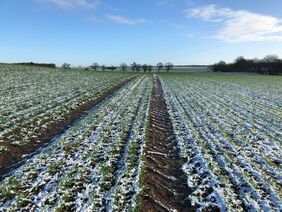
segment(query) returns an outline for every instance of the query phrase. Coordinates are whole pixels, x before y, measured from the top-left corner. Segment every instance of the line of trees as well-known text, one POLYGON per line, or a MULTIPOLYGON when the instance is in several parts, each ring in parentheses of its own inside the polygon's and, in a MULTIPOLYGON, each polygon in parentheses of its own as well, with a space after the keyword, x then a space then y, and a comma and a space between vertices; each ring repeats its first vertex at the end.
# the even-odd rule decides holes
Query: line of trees
POLYGON ((276 75, 282 74, 282 59, 275 55, 268 55, 261 59, 245 59, 245 58, 241 56, 236 59, 233 63, 227 63, 223 61, 221 61, 211 66, 212 71, 217 72, 251 72, 263 74, 276 75))
MULTIPOLYGON (((149 64, 139 64, 135 62, 134 62, 130 65, 125 64, 127 63, 121 63, 119 67, 119 68, 123 71, 131 70, 134 72, 139 72, 143 71, 144 73, 149 72, 151 72, 155 70, 158 72, 164 71, 168 72, 172 70, 174 66, 172 63, 168 62, 164 64, 162 63, 158 63, 154 66, 149 64)), ((92 65, 84 69, 87 70, 92 69, 96 71, 100 68, 101 71, 109 70, 113 71, 117 69, 118 67, 112 66, 107 66, 103 65, 101 66, 97 63, 93 63, 92 65)), ((64 66, 63 64, 62 68, 66 68, 64 63, 64 66)), ((70 67, 68 66, 67 66, 68 68, 70 67)))
MULTIPOLYGON (((146 64, 140 65, 142 64, 137 64, 135 61, 134 63, 130 65, 130 69, 133 71, 134 71, 138 72, 143 70, 144 74, 146 72, 152 72, 153 70, 157 70, 157 72, 159 72, 163 70, 167 72, 171 71, 172 70, 174 65, 173 64, 169 62, 164 64, 162 63, 157 63, 155 66, 146 64)), ((124 64, 122 64, 121 66, 122 68, 124 64)), ((122 70, 124 70, 123 68, 122 70)))
POLYGON ((63 69, 70 69, 71 67, 72 66, 68 63, 64 63, 62 66, 63 69))
POLYGON ((27 62, 24 62, 20 63, 11 63, 14 65, 19 65, 30 66, 41 67, 52 68, 56 68, 56 64, 52 63, 41 63, 27 62))

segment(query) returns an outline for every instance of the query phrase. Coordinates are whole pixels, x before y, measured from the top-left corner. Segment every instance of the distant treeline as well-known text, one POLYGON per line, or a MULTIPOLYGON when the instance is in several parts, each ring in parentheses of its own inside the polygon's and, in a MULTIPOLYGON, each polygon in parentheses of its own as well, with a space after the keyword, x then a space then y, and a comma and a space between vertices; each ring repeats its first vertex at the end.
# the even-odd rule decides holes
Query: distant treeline
POLYGON ((174 67, 184 68, 189 67, 189 68, 191 67, 194 68, 192 67, 199 68, 207 67, 207 65, 174 65, 174 67))
POLYGON ((28 63, 24 62, 22 63, 14 63, 11 65, 23 65, 28 66, 43 67, 52 68, 56 68, 56 65, 52 63, 36 63, 30 62, 28 63))
MULTIPOLYGON (((98 63, 94 63, 90 66, 84 69, 87 70, 93 69, 96 71, 99 69, 103 71, 107 70, 111 70, 113 71, 119 69, 123 71, 131 70, 134 72, 139 72, 143 71, 144 73, 149 72, 151 72, 155 70, 158 72, 160 72, 163 70, 167 72, 171 71, 172 70, 174 66, 171 62, 163 63, 160 62, 155 65, 155 66, 148 64, 139 64, 135 62, 134 62, 130 65, 125 64, 127 63, 121 63, 120 66, 108 66, 102 65, 101 67, 98 63)), ((71 64, 65 63, 62 65, 62 68, 67 69, 69 69, 71 64)))
POLYGON ((268 55, 262 59, 246 59, 242 56, 237 58, 233 63, 227 63, 223 61, 219 61, 221 62, 215 64, 210 67, 214 72, 251 72, 263 74, 276 75, 282 74, 282 59, 275 55, 268 55))

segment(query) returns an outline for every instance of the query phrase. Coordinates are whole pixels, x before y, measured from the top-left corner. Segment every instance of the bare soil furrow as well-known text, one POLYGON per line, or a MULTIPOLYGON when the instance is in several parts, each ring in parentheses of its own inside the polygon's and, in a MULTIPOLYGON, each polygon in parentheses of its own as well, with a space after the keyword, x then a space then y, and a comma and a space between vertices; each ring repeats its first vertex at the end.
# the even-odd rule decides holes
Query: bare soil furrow
POLYGON ((142 181, 144 186, 143 193, 140 198, 140 211, 193 211, 194 209, 186 199, 190 192, 187 183, 187 178, 182 169, 183 161, 179 155, 179 150, 174 136, 172 124, 168 112, 161 84, 159 79, 155 76, 151 103, 151 109, 149 121, 149 128, 147 136, 147 141, 145 149, 145 153, 144 173, 142 181))

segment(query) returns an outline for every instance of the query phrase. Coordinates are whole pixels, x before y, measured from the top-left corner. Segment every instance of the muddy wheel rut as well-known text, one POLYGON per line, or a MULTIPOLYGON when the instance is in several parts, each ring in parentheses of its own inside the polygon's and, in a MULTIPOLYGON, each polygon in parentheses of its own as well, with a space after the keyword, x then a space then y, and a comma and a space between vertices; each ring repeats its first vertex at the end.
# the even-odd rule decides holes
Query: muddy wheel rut
POLYGON ((140 210, 145 212, 152 211, 194 211, 194 210, 187 198, 190 192, 187 183, 187 178, 181 168, 184 162, 179 155, 179 150, 173 133, 173 129, 165 101, 161 84, 159 78, 155 76, 153 83, 153 90, 151 102, 151 109, 149 121, 149 127, 146 146, 144 150, 145 154, 144 174, 142 180, 144 188, 140 200, 140 210))
POLYGON ((132 77, 119 83, 111 88, 107 90, 94 100, 90 100, 84 104, 81 105, 76 109, 72 111, 62 119, 60 119, 49 125, 44 129, 35 137, 30 138, 30 141, 23 146, 19 147, 8 146, 10 152, 0 154, 0 179, 4 178, 7 173, 21 165, 23 161, 29 157, 34 153, 41 147, 45 145, 58 135, 62 133, 70 127, 74 123, 89 111, 97 105, 106 99, 110 97, 118 90, 134 79, 136 77, 132 77))

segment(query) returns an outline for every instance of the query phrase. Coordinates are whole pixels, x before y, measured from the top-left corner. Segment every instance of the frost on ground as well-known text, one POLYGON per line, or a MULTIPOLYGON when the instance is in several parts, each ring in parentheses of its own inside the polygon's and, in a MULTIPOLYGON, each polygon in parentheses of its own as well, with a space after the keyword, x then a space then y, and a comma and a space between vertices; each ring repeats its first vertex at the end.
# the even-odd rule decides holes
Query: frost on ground
MULTIPOLYGON (((50 211, 130 211, 138 206, 138 196, 142 191, 143 162, 146 136, 150 126, 159 130, 159 135, 166 136, 164 132, 170 122, 170 131, 175 134, 161 140, 168 141, 173 137, 173 145, 177 145, 184 164, 182 168, 189 192, 183 192, 187 197, 181 197, 198 211, 206 211, 210 209, 225 211, 282 211, 282 98, 281 77, 262 76, 258 75, 247 76, 206 73, 198 74, 165 73, 159 76, 167 110, 166 123, 159 123, 160 119, 155 117, 155 126, 149 124, 150 105, 153 84, 152 75, 136 74, 136 78, 126 84, 98 104, 86 115, 73 124, 67 131, 0 182, 0 211, 39 211, 43 209, 50 211)), ((25 138, 33 136, 55 118, 61 119, 69 109, 90 98, 97 98, 105 90, 132 76, 125 73, 100 73, 61 71, 55 74, 48 69, 39 74, 33 69, 26 73, 23 67, 17 74, 14 68, 1 70, 0 107, 1 112, 0 121, 0 154, 7 154, 10 148, 21 148, 23 140, 5 136, 12 132, 25 138), (30 73, 34 73, 32 80, 30 73), (7 80, 2 80, 5 75, 7 80), (40 78, 40 74, 46 77, 40 78)), ((154 163, 154 158, 167 158, 172 156, 156 146, 152 145, 148 152, 154 163)), ((176 179, 167 169, 163 174, 155 169, 158 176, 163 176, 171 182, 176 179)), ((177 149, 172 146, 171 152, 177 149)), ((159 139, 158 145, 163 146, 159 139)))
POLYGON ((92 110, 87 116, 80 120, 50 146, 46 150, 30 159, 11 176, 6 178, 0 185, 0 210, 14 210, 23 209, 28 211, 38 209, 69 211, 71 210, 86 211, 97 211, 102 209, 118 211, 117 210, 134 207, 136 194, 138 191, 138 175, 140 167, 140 162, 146 122, 151 91, 151 78, 143 76, 136 79, 114 94, 114 96, 103 102, 92 110))
POLYGON ((55 69, 0 65, 0 115, 0 174, 4 173, 6 168, 14 164, 20 160, 23 155, 31 153, 37 148, 42 146, 54 136, 66 128, 74 120, 86 110, 91 109, 94 105, 108 94, 113 93, 108 91, 127 81, 127 79, 133 76, 127 73, 111 73, 77 70, 57 70, 55 69))
POLYGON ((188 198, 201 210, 213 205, 219 206, 223 211, 246 210, 262 210, 267 211, 271 210, 282 211, 282 168, 281 164, 282 154, 282 139, 281 135, 282 129, 282 101, 281 78, 265 78, 261 76, 247 76, 243 78, 239 76, 230 76, 206 74, 202 75, 197 75, 163 76, 162 81, 170 114, 173 121, 174 129, 183 156, 187 161, 183 168, 187 175, 187 182, 192 191, 188 198))

